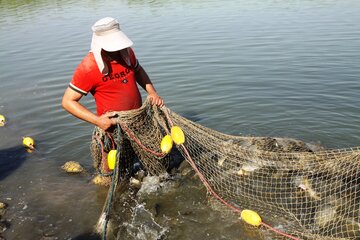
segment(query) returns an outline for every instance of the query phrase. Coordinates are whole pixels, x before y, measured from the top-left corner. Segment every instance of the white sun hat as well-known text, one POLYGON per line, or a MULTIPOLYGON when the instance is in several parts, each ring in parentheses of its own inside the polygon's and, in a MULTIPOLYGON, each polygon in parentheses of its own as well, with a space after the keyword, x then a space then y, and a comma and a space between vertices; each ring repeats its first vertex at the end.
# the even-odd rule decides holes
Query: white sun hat
POLYGON ((93 52, 96 62, 100 71, 104 75, 108 75, 109 71, 108 67, 104 61, 101 55, 101 50, 103 49, 110 52, 121 50, 129 47, 133 45, 133 42, 121 31, 119 22, 115 19, 111 17, 106 17, 97 21, 92 27, 93 34, 92 39, 91 48, 91 52, 93 52))

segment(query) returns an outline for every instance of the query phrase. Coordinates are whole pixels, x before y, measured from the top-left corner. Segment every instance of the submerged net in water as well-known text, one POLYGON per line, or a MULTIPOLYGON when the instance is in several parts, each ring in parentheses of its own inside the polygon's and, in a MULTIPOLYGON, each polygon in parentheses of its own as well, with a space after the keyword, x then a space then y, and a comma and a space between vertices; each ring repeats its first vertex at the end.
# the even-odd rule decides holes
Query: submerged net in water
POLYGON ((116 195, 117 183, 130 178, 134 171, 134 165, 140 164, 149 175, 160 175, 168 170, 172 155, 175 151, 180 153, 196 172, 214 200, 237 214, 246 208, 255 211, 263 218, 260 227, 256 231, 263 231, 272 235, 271 239, 360 239, 360 148, 328 150, 293 139, 284 138, 250 137, 227 135, 202 126, 179 115, 165 107, 159 108, 152 106, 146 101, 140 109, 117 113, 117 125, 111 134, 95 129, 92 144, 92 152, 97 169, 104 168, 104 154, 111 149, 119 148, 118 160, 113 178, 114 185, 112 194, 116 195), (179 126, 185 134, 185 143, 177 146, 170 154, 163 154, 160 149, 160 142, 174 125, 179 126))

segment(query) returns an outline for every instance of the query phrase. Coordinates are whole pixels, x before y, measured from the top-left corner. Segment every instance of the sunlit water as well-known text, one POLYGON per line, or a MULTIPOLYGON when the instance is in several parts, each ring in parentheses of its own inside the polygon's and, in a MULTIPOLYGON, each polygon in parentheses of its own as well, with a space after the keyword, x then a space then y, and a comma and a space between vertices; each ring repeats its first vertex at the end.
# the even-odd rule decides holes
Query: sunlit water
MULTIPOLYGON (((169 108, 208 127, 230 134, 244 135, 290 137, 321 144, 329 148, 340 148, 360 145, 360 102, 359 98, 360 84, 360 1, 355 0, 343 1, 329 0, 319 1, 213 1, 188 1, 184 0, 156 1, 12 1, 0 1, 0 113, 7 117, 8 125, 0 130, 0 200, 10 204, 6 217, 12 226, 3 235, 9 239, 39 239, 43 236, 53 236, 59 239, 70 239, 92 230, 98 218, 105 199, 106 189, 89 184, 90 175, 70 176, 62 172, 60 166, 67 161, 76 160, 91 170, 89 144, 92 127, 69 115, 60 106, 61 97, 70 80, 75 68, 89 49, 91 36, 90 27, 98 19, 105 16, 113 16, 119 19, 125 32, 135 43, 134 48, 139 59, 169 108), (21 137, 29 134, 36 140, 38 151, 30 154, 25 152, 21 146, 21 137)), ((216 220, 219 216, 209 208, 209 214, 200 214, 190 223, 183 219, 184 232, 197 231, 196 239, 223 239, 222 231, 235 231, 222 226, 216 220)), ((94 110, 94 104, 90 95, 81 100, 89 109, 94 110)), ((205 196, 200 194, 197 199, 203 209, 206 204, 205 196)), ((171 209, 175 200, 170 193, 167 206, 171 209)), ((192 193, 183 189, 185 196, 192 193)))

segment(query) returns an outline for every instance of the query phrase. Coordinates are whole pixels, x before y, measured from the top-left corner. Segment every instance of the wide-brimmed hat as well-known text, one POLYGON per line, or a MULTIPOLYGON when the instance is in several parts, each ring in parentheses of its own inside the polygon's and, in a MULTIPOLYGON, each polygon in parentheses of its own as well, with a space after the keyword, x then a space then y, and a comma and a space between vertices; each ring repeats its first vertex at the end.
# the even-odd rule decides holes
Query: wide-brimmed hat
POLYGON ((121 50, 129 47, 133 45, 133 42, 121 31, 119 22, 115 19, 111 17, 106 17, 97 21, 92 27, 93 35, 92 37, 91 50, 93 53, 97 64, 100 71, 103 75, 107 75, 109 71, 108 68, 101 55, 101 50, 103 49, 110 52, 121 50))

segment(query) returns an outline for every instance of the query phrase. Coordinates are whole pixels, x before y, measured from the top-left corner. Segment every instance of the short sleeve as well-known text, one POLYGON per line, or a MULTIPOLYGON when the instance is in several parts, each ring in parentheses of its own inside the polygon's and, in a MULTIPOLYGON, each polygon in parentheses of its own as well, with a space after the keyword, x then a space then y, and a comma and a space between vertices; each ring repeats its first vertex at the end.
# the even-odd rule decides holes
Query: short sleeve
POLYGON ((75 91, 84 95, 88 95, 87 94, 93 87, 93 83, 91 80, 90 74, 83 61, 83 62, 79 64, 75 71, 72 79, 69 85, 69 87, 75 91))
POLYGON ((137 58, 136 57, 134 52, 132 48, 129 48, 129 53, 131 65, 135 70, 139 67, 139 63, 137 58))

